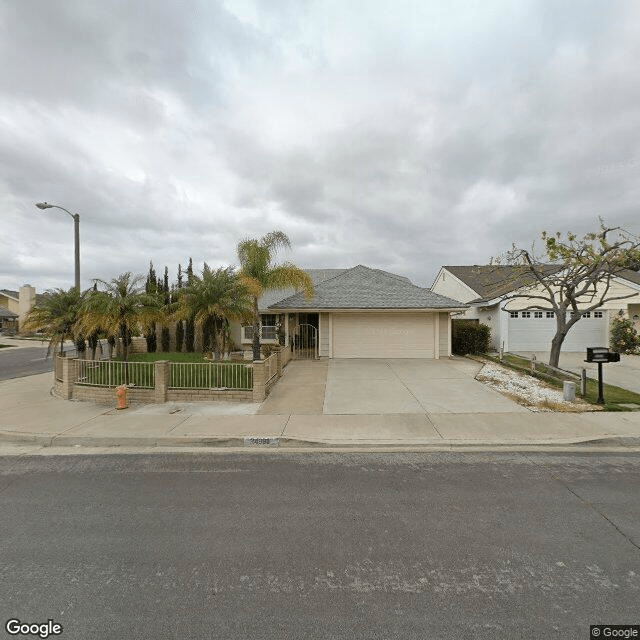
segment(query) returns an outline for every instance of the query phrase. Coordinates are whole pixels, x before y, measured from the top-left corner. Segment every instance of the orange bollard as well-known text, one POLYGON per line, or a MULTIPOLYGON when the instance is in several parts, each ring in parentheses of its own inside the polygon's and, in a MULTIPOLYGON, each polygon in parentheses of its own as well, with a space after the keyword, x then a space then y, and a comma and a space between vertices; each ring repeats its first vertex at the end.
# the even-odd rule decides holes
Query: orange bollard
POLYGON ((116 394, 118 401, 118 410, 127 408, 126 399, 127 401, 127 388, 124 384, 116 388, 116 394))

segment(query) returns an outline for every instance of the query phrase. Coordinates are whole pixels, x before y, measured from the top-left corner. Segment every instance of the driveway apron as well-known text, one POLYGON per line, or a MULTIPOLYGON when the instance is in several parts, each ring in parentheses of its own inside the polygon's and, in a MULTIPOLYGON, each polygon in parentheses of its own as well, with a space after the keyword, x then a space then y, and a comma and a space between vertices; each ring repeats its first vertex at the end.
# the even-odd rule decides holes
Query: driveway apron
POLYGON ((410 359, 349 359, 336 359, 329 361, 324 408, 324 414, 386 414, 421 413, 527 413, 526 409, 476 380, 474 376, 481 367, 479 363, 465 359, 444 360, 410 359))

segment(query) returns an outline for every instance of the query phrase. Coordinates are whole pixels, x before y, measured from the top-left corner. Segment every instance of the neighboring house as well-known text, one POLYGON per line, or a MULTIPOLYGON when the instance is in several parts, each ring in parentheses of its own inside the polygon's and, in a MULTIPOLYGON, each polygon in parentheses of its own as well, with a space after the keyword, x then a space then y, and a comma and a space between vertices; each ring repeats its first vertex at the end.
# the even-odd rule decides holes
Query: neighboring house
POLYGON ((19 316, 15 313, 7 308, 0 305, 0 330, 5 331, 12 332, 17 330, 17 321, 19 316))
MULTIPOLYGON (((466 303, 469 307, 459 318, 478 320, 491 328, 491 339, 493 348, 512 352, 549 351, 557 327, 553 309, 544 307, 544 302, 524 298, 506 299, 510 295, 528 288, 520 267, 501 265, 472 265, 468 266, 442 266, 431 288, 433 292, 452 297, 466 303), (538 305, 534 310, 523 308, 538 305)), ((640 273, 628 270, 613 278, 609 295, 633 295, 628 298, 607 302, 602 308, 585 315, 569 331, 562 346, 562 351, 585 351, 587 346, 609 346, 609 325, 611 318, 620 313, 632 319, 640 330, 640 273)), ((558 267, 548 266, 550 272, 557 271, 558 267)))
MULTIPOLYGON (((306 269, 314 284, 315 294, 311 300, 293 290, 267 291, 258 303, 262 318, 262 344, 277 344, 279 330, 286 344, 290 344, 300 353, 313 357, 344 358, 437 358, 451 355, 451 312, 463 312, 467 306, 458 301, 412 284, 408 278, 360 265, 349 269, 306 269)), ((233 339, 242 344, 244 350, 250 350, 251 327, 238 327, 233 339)))
POLYGON ((24 284, 19 291, 0 289, 0 312, 2 315, 2 324, 7 328, 17 329, 22 323, 26 315, 34 305, 36 300, 36 295, 35 288, 28 284, 24 284), (13 320, 8 319, 6 311, 2 311, 3 308, 15 316, 13 320), (5 322, 12 322, 14 323, 11 327, 5 326, 5 322), (16 318, 19 324, 15 324, 16 318))

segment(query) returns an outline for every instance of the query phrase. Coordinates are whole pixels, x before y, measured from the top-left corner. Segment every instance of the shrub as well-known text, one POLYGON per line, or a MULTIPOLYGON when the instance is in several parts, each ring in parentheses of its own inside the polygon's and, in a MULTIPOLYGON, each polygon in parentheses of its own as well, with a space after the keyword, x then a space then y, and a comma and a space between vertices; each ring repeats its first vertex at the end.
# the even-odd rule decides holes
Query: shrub
POLYGON ((452 352, 460 355, 485 353, 489 350, 490 336, 490 327, 481 323, 470 320, 458 320, 453 323, 452 352))
POLYGON ((628 354, 636 353, 640 348, 640 338, 632 320, 618 316, 613 318, 610 331, 610 343, 611 349, 617 352, 628 354))

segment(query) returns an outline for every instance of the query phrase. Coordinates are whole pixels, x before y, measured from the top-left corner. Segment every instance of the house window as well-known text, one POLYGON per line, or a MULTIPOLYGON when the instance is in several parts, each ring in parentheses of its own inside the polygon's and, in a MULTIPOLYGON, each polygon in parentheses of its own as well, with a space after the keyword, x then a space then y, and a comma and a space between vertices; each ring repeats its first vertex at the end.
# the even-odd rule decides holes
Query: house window
POLYGON ((587 312, 581 315, 583 316, 581 317, 585 318, 589 318, 591 317, 591 313, 589 312, 587 312))
MULTIPOLYGON (((261 339, 267 341, 273 341, 277 340, 277 329, 276 325, 279 317, 275 314, 261 314, 261 339)), ((243 326, 243 337, 245 341, 252 341, 253 337, 253 326, 243 326)))
POLYGON ((543 315, 542 311, 535 311, 534 314, 534 318, 542 318, 543 316, 543 315))
POLYGON ((547 311, 546 313, 546 317, 549 318, 553 318, 555 317, 555 313, 552 311, 547 311))
POLYGON ((595 311, 594 314, 594 318, 603 318, 603 312, 601 311, 595 311))
POLYGON ((529 311, 523 311, 522 313, 522 317, 525 318, 530 318, 531 316, 531 312, 529 311))
POLYGON ((517 311, 511 311, 510 313, 510 317, 513 318, 518 318, 518 314, 519 315, 517 311))

